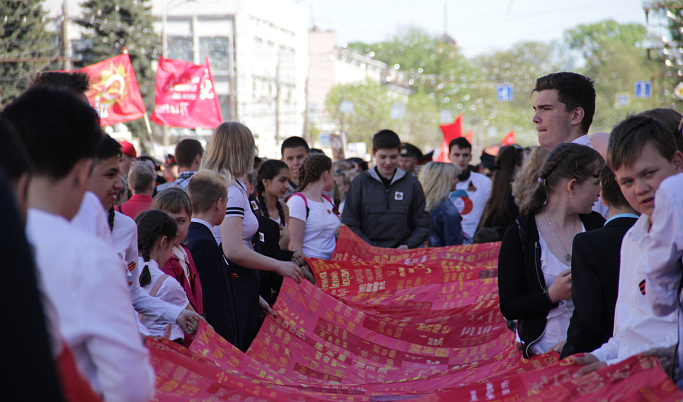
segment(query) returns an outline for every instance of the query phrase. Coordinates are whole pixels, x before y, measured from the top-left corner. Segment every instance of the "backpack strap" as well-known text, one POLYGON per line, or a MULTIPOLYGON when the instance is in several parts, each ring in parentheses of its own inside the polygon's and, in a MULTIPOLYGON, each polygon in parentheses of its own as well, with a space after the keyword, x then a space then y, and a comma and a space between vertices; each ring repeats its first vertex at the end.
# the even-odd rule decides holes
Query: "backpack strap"
MULTIPOLYGON (((307 199, 302 193, 298 192, 290 195, 290 196, 288 199, 294 196, 298 196, 302 198, 304 201, 306 209, 306 218, 308 218, 309 214, 309 209, 307 201, 307 199)), ((329 201, 329 197, 327 197, 328 199, 329 201)))
POLYGON ((163 283, 166 279, 170 277, 170 276, 165 274, 160 277, 159 277, 152 288, 149 293, 151 296, 155 297, 163 283))
POLYGON ((118 206, 117 204, 117 208, 119 213, 124 213, 122 212, 122 208, 121 205, 123 204, 119 204, 118 206))

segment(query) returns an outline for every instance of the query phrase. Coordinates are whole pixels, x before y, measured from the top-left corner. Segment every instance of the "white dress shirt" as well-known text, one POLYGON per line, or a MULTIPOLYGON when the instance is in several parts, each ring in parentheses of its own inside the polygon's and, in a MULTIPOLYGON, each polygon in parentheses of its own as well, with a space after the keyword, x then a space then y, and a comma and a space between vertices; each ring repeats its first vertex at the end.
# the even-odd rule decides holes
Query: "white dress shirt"
POLYGON ((62 217, 32 208, 28 211, 27 236, 35 248, 36 263, 42 277, 45 290, 56 310, 61 335, 72 349, 77 365, 89 380, 94 390, 101 392, 107 401, 147 401, 153 396, 155 380, 154 372, 150 364, 148 352, 141 342, 135 321, 130 308, 131 301, 120 260, 104 241, 81 230, 62 217))
POLYGON ((650 221, 648 216, 642 215, 624 237, 621 249, 621 263, 619 277, 618 297, 616 304, 613 336, 602 346, 591 353, 601 361, 613 364, 654 347, 666 347, 678 342, 678 331, 679 315, 677 310, 665 316, 659 317, 654 314, 647 300, 640 287, 645 279, 645 269, 647 262, 647 251, 652 242, 649 233, 650 221))
POLYGON ((656 203, 652 218, 653 224, 650 233, 652 242, 648 250, 648 266, 645 273, 647 277, 646 288, 646 296, 655 314, 660 315, 666 315, 679 307, 678 291, 681 278, 681 267, 679 263, 683 254, 683 212, 680 208, 683 204, 683 173, 667 178, 661 182, 655 197, 656 203))
POLYGON ((104 208, 99 198, 93 192, 86 191, 83 197, 81 204, 77 213, 70 222, 84 231, 95 235, 103 240, 110 245, 112 241, 111 231, 108 222, 107 212, 104 208))

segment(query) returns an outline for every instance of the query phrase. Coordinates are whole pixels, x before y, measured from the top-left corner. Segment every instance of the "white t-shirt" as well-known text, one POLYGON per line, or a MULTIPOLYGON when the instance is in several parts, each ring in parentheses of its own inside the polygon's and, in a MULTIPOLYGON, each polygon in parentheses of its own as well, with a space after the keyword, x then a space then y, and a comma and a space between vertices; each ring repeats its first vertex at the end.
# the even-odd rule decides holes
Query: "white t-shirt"
MULTIPOLYGON (((164 280, 155 297, 175 306, 185 309, 189 303, 186 293, 180 284, 174 277, 170 276, 164 280)), ((161 276, 166 275, 159 268, 155 260, 151 259, 146 263, 143 258, 139 257, 138 265, 141 270, 147 265, 151 276, 151 282, 142 288, 149 293, 161 276)), ((155 317, 143 316, 141 321, 149 330, 152 336, 163 336, 168 324, 155 321, 155 317)), ((184 333, 178 324, 173 323, 172 326, 170 339, 174 340, 179 338, 184 339, 184 333)))
MULTIPOLYGON (((253 249, 251 241, 258 229, 258 219, 252 211, 246 190, 246 186, 242 179, 238 179, 229 187, 226 213, 225 217, 238 217, 243 219, 242 224, 242 234, 243 244, 250 249, 253 249)), ((221 243, 220 225, 213 227, 213 233, 217 243, 221 243)))
POLYGON ((304 256, 328 260, 332 257, 336 244, 335 232, 340 224, 340 220, 333 211, 333 204, 323 198, 323 202, 317 202, 307 198, 309 212, 307 218, 306 213, 306 203, 302 197, 298 196, 291 196, 287 202, 290 214, 290 218, 295 218, 305 222, 305 228, 303 242, 303 250, 304 256))
POLYGON ((457 208, 462 218, 461 224, 465 238, 464 244, 470 244, 475 233, 478 225, 491 192, 492 185, 492 181, 484 175, 471 171, 470 176, 467 180, 457 183, 456 190, 450 193, 449 198, 457 208))
POLYGON ((90 233, 86 233, 62 217, 32 207, 28 212, 27 236, 35 249, 36 264, 42 277, 45 291, 55 307, 60 333, 72 350, 78 367, 85 374, 94 390, 103 394, 105 401, 147 401, 153 396, 155 380, 147 349, 142 345, 135 320, 130 307, 131 301, 121 261, 108 244, 90 233))

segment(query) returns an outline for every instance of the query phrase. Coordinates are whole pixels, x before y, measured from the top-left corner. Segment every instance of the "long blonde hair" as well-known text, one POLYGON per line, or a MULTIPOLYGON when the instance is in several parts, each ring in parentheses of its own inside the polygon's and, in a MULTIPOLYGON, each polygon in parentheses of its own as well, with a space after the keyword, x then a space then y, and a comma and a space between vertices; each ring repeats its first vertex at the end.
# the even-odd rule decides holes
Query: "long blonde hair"
POLYGON ((455 165, 450 163, 436 162, 429 162, 422 170, 419 176, 419 180, 422 185, 426 201, 426 209, 430 212, 442 201, 447 198, 452 189, 455 178, 461 173, 461 169, 455 165))
POLYGON ((200 170, 210 170, 225 175, 231 181, 253 171, 253 165, 256 149, 254 138, 249 128, 238 122, 226 122, 219 125, 214 131, 202 160, 200 170))

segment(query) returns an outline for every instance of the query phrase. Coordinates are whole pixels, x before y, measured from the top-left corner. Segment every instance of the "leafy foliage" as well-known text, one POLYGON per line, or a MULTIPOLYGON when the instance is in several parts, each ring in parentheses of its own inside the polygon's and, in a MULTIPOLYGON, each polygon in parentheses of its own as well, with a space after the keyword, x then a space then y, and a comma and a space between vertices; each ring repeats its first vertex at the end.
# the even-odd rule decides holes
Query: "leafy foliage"
POLYGON ((0 2, 0 45, 0 58, 5 60, 0 65, 0 105, 7 104, 20 95, 26 88, 32 74, 44 68, 50 62, 45 60, 55 60, 59 54, 59 48, 57 44, 57 34, 48 30, 44 12, 42 8, 42 0, 13 0, 0 2), (33 59, 41 59, 41 61, 11 61, 14 60, 31 60, 33 59))

